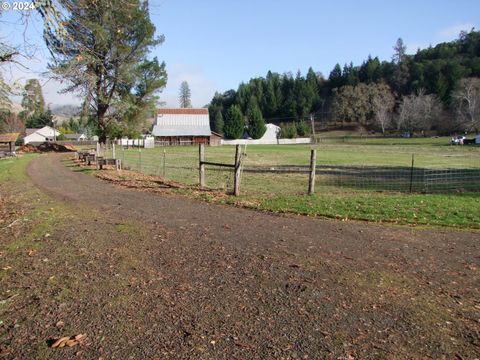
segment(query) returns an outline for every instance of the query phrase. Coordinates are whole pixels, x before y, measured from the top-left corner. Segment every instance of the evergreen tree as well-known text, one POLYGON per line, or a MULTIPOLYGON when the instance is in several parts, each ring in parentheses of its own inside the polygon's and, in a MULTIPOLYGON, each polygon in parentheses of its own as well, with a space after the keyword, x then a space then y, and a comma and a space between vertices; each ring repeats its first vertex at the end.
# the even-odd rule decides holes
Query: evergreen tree
POLYGON ((29 117, 35 113, 40 114, 44 113, 45 109, 45 104, 41 86, 37 79, 29 79, 26 83, 24 90, 22 99, 21 104, 26 116, 29 117))
POLYGON ((215 113, 214 124, 213 128, 215 132, 222 134, 224 130, 224 122, 222 113, 220 109, 217 109, 215 113))
POLYGON ((242 113, 238 105, 232 105, 227 112, 226 117, 224 123, 224 135, 229 139, 237 139, 241 138, 244 132, 245 126, 244 118, 242 113))
POLYGON ((247 113, 248 125, 248 132, 252 139, 259 139, 265 134, 266 128, 264 120, 256 99, 253 96, 250 101, 247 113))
POLYGON ((278 80, 278 74, 273 74, 269 71, 266 78, 266 88, 263 106, 264 112, 267 117, 273 117, 277 111, 278 105, 277 93, 276 89, 278 80))
POLYGON ((394 47, 393 46, 394 52, 392 59, 393 63, 398 64, 405 60, 406 52, 407 49, 403 42, 402 38, 398 38, 394 47))
POLYGON ((310 67, 307 73, 306 78, 306 82, 307 92, 310 94, 311 98, 311 104, 309 112, 317 110, 320 108, 319 82, 318 77, 318 76, 311 67, 310 67))
POLYGON ((340 64, 337 63, 334 68, 331 72, 329 76, 329 80, 331 89, 338 88, 344 85, 342 75, 342 70, 340 64))
MULTIPOLYGON (((136 101, 134 92, 129 93, 127 89, 134 89, 144 74, 141 68, 148 61, 147 56, 151 49, 164 41, 163 36, 155 37, 155 27, 149 18, 148 2, 140 0, 123 0, 121 6, 109 0, 65 0, 61 2, 65 9, 65 18, 60 31, 50 28, 45 35, 47 44, 54 57, 54 62, 48 66, 58 79, 73 84, 64 90, 80 92, 88 103, 100 142, 106 142, 108 128, 131 120, 131 116, 125 116, 132 108, 145 105, 144 100, 136 101)), ((155 81, 156 89, 149 88, 150 94, 162 89, 165 81, 155 81)), ((166 80, 166 75, 163 70, 159 76, 166 80)))
POLYGON ((25 126, 28 128, 41 128, 45 126, 52 126, 53 124, 53 117, 52 113, 50 109, 46 109, 48 110, 41 113, 37 112, 36 112, 26 118, 25 122, 25 126))
POLYGON ((186 81, 181 82, 179 98, 180 107, 183 108, 190 108, 192 107, 191 100, 191 93, 188 82, 186 81))

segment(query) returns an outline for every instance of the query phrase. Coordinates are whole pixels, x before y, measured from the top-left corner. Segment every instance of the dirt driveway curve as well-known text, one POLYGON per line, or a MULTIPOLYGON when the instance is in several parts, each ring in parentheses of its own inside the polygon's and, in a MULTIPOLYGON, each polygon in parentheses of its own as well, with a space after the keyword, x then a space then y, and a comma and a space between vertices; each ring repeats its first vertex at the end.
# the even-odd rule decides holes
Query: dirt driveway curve
MULTIPOLYGON (((33 160, 28 169, 29 177, 41 190, 73 207, 80 206, 101 212, 97 228, 101 233, 102 222, 137 225, 140 230, 124 243, 115 243, 115 247, 136 264, 119 275, 143 277, 141 290, 125 286, 120 295, 129 299, 123 312, 116 312, 116 320, 81 319, 86 332, 96 334, 101 329, 102 336, 91 336, 91 342, 85 349, 86 354, 112 358, 197 358, 201 359, 300 358, 389 358, 446 357, 473 358, 480 353, 480 294, 479 285, 480 249, 479 234, 446 230, 421 230, 405 227, 315 219, 299 216, 281 216, 242 209, 208 204, 176 196, 164 196, 115 187, 91 176, 72 171, 63 164, 64 156, 49 155, 33 160), (118 327, 126 323, 136 325, 118 333, 118 327), (110 346, 101 345, 105 338, 110 339, 110 346), (117 328, 107 325, 114 320, 117 328)), ((92 297, 101 298, 104 304, 116 301, 92 290, 92 297)), ((98 247, 106 247, 109 242, 97 235, 98 247)), ((94 218, 83 221, 87 226, 94 218)), ((86 303, 84 315, 90 312, 86 303)), ((100 274, 103 264, 97 264, 100 274)))

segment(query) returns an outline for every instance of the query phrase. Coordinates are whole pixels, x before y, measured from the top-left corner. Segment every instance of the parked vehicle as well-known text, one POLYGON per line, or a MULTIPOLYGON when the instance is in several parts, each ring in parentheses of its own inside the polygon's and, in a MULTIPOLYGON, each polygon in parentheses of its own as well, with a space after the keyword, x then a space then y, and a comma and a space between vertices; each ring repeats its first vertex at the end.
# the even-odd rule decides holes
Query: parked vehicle
POLYGON ((461 135, 457 136, 452 137, 451 142, 452 145, 463 145, 466 138, 465 136, 461 135))

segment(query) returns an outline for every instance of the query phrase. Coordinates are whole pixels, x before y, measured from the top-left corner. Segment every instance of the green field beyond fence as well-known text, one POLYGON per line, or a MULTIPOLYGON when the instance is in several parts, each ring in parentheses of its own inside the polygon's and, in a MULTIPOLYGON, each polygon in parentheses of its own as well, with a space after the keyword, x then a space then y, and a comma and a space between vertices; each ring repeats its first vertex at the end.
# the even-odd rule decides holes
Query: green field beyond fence
MULTIPOLYGON (((414 140, 409 144, 407 139, 374 139, 374 140, 332 144, 320 144, 313 146, 295 145, 257 145, 243 146, 242 151, 247 155, 243 157, 242 193, 304 193, 308 179, 308 168, 310 160, 310 149, 317 148, 317 190, 322 191, 321 186, 339 186, 377 190, 410 191, 410 186, 413 182, 413 191, 424 192, 439 190, 476 190, 474 180, 480 176, 480 147, 454 146, 448 145, 448 138, 414 140), (437 186, 437 182, 446 186, 437 186), (412 171, 412 155, 414 162, 412 171), (467 188, 462 187, 463 182, 467 188)), ((159 147, 152 149, 122 148, 117 147, 116 156, 122 160, 124 166, 147 174, 163 176, 167 179, 197 185, 199 160, 198 147, 192 147, 159 147)), ((207 165, 206 170, 206 183, 208 187, 229 190, 233 185, 233 171, 207 165)), ((222 146, 220 147, 207 147, 205 151, 205 161, 234 164, 235 146, 222 146)))
MULTIPOLYGON (((480 228, 480 208, 478 204, 480 185, 480 146, 450 146, 448 138, 424 139, 341 139, 327 139, 313 146, 299 145, 256 145, 242 146, 243 157, 241 179, 241 195, 253 201, 256 207, 279 211, 291 211, 299 213, 337 217, 447 225, 457 226, 461 223, 467 223, 469 227, 480 228), (308 171, 311 149, 317 149, 315 196, 306 196, 308 185, 308 171), (421 207, 429 213, 422 217, 421 207), (442 203, 449 204, 450 208, 443 208, 442 203), (439 193, 436 195, 425 195, 425 193, 439 193), (415 162, 412 169, 412 154, 415 162), (421 201, 417 207, 415 199, 421 201), (466 215, 462 220, 463 211, 466 215)), ((199 183, 199 147, 159 147, 152 149, 116 148, 116 157, 122 160, 124 167, 147 174, 162 176, 169 180, 194 185, 199 183)), ((233 170, 206 165, 206 187, 228 192, 233 190, 233 170)), ((205 161, 234 164, 235 146, 205 147, 205 161)))

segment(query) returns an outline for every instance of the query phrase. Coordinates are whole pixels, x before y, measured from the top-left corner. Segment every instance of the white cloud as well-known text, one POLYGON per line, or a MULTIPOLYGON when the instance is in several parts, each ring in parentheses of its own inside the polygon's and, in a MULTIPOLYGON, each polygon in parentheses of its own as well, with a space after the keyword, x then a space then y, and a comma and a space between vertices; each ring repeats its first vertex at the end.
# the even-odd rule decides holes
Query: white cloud
MULTIPOLYGON (((164 91, 160 94, 160 100, 165 102, 168 107, 179 107, 178 98, 180 85, 182 81, 188 81, 192 96, 192 103, 194 107, 202 107, 210 102, 217 88, 214 83, 207 79, 201 67, 190 64, 177 63, 170 66, 167 65, 168 81, 167 86, 164 91)), ((70 93, 63 94, 59 92, 65 88, 67 84, 51 79, 44 73, 46 69, 46 62, 38 59, 32 59, 28 64, 28 69, 19 65, 12 65, 1 69, 2 73, 7 81, 12 84, 17 82, 18 88, 22 88, 27 79, 36 78, 41 82, 44 97, 47 104, 51 103, 52 106, 73 104, 77 105, 81 103, 81 99, 74 94, 70 93)), ((19 103, 21 100, 21 96, 14 96, 13 101, 19 103)))
POLYGON ((439 43, 444 42, 451 41, 457 39, 461 31, 469 31, 476 26, 470 22, 453 25, 439 30, 433 35, 431 43, 421 42, 417 42, 413 41, 407 43, 407 54, 415 54, 419 48, 422 49, 428 48, 430 45, 434 46, 439 43))
MULTIPOLYGON (((46 104, 51 104, 51 106, 60 105, 67 105, 72 104, 76 105, 81 103, 81 99, 71 93, 65 94, 61 94, 60 91, 66 87, 66 84, 60 82, 49 78, 48 75, 44 74, 46 70, 46 62, 38 59, 39 58, 32 58, 28 60, 28 67, 16 64, 12 64, 8 66, 3 66, 1 70, 3 76, 8 83, 14 84, 17 91, 15 92, 20 93, 27 79, 37 78, 40 82, 46 104)), ((21 96, 13 96, 12 101, 19 103, 21 100, 21 96)))
POLYGON ((456 24, 440 30, 437 34, 437 40, 440 42, 446 41, 450 41, 456 39, 459 35, 461 31, 469 31, 476 26, 472 23, 468 22, 469 23, 456 24))
POLYGON ((193 64, 175 63, 171 65, 167 64, 168 83, 165 90, 160 95, 160 100, 165 101, 167 106, 172 107, 179 107, 179 100, 178 100, 181 81, 187 81, 191 91, 191 98, 193 107, 202 107, 210 102, 217 88, 213 82, 207 79, 201 67, 193 64))

